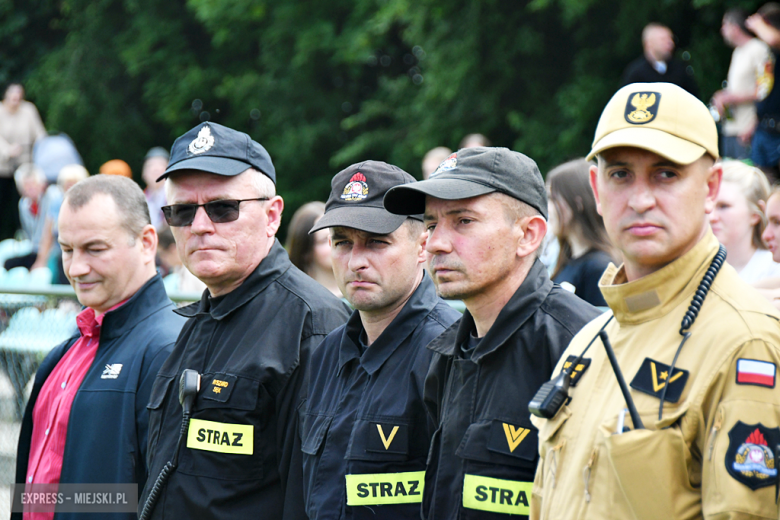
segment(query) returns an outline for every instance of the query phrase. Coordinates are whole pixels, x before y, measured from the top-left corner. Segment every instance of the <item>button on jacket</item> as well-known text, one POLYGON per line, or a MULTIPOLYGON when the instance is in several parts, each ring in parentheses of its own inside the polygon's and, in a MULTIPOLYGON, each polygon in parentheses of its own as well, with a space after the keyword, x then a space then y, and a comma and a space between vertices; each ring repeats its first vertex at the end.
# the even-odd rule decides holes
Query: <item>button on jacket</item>
POLYGON ((427 347, 436 353, 425 386, 425 401, 430 413, 440 425, 433 438, 427 468, 423 512, 424 518, 439 520, 506 518, 507 514, 527 515, 531 494, 531 485, 537 462, 537 431, 530 421, 528 403, 542 384, 548 380, 560 355, 579 329, 599 314, 598 310, 550 281, 543 264, 537 260, 516 292, 501 311, 492 327, 469 354, 464 355, 462 348, 476 327, 468 310, 461 320, 427 347))
MULTIPOLYGON (((625 401, 599 338, 584 355, 586 367, 570 392, 571 400, 551 419, 532 418, 539 428, 541 459, 536 475, 532 517, 551 519, 754 519, 777 518, 778 510, 775 499, 778 466, 774 449, 780 442, 780 404, 775 371, 780 359, 780 315, 767 301, 743 282, 733 268, 725 263, 715 278, 670 375, 669 367, 681 342, 679 328, 694 295, 719 246, 711 232, 688 253, 654 273, 628 283, 623 270, 611 265, 600 280, 603 294, 615 316, 605 328, 645 429, 635 430, 627 414, 620 435, 616 434, 625 401), (658 416, 661 394, 668 380, 661 421, 658 416)), ((584 328, 574 339, 556 368, 557 374, 568 357, 579 356, 610 316, 606 314, 584 328)))
POLYGON ((308 400, 301 412, 306 512, 312 520, 359 518, 381 519, 418 518, 424 483, 423 474, 433 428, 427 417, 423 401, 423 383, 433 354, 424 347, 462 315, 437 296, 433 282, 426 274, 404 307, 380 336, 361 353, 361 337, 365 334, 359 313, 355 311, 346 325, 335 330, 313 354, 308 379, 308 400))
POLYGON ((139 504, 140 510, 160 470, 173 456, 182 422, 182 409, 178 400, 179 377, 184 369, 193 369, 201 374, 201 386, 195 402, 187 436, 179 453, 178 467, 171 475, 154 509, 153 518, 242 519, 259 517, 273 519, 304 518, 300 466, 300 446, 295 428, 304 369, 312 351, 328 333, 346 321, 348 314, 347 307, 324 288, 293 266, 277 239, 266 257, 240 287, 225 295, 212 299, 206 290, 201 301, 178 311, 189 318, 168 361, 163 365, 153 387, 150 403, 149 459, 150 477, 139 504))
MULTIPOLYGON (((174 305, 167 296, 161 276, 155 275, 121 306, 104 314, 99 339, 99 345, 94 359, 73 400, 67 430, 59 483, 138 483, 142 488, 148 476, 146 463, 148 420, 147 403, 158 370, 171 351, 185 320, 173 312, 174 305)), ((27 405, 19 438, 16 466, 16 483, 24 482, 27 474, 33 423, 33 411, 43 385, 58 363, 79 338, 80 333, 50 352, 37 371, 31 395, 27 405)), ((57 512, 55 520, 82 518, 83 514, 57 512)), ((110 518, 136 519, 135 513, 115 513, 110 518)), ((11 518, 21 520, 23 513, 14 513, 11 518)))

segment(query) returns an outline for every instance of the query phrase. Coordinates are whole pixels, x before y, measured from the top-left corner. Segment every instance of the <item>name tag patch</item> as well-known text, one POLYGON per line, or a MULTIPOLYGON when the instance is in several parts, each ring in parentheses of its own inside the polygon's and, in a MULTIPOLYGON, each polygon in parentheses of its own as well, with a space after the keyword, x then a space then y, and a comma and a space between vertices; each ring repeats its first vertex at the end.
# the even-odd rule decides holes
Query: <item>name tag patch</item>
POLYGON ((346 475, 347 506, 355 506, 386 505, 396 504, 421 503, 424 486, 424 471, 416 472, 389 473, 379 474, 358 474, 346 475))
POLYGON ((531 512, 529 505, 533 486, 533 482, 526 482, 506 480, 467 474, 464 477, 463 500, 463 507, 483 511, 519 515, 527 515, 531 512))
POLYGON ((215 374, 215 375, 206 380, 208 386, 202 394, 202 398, 222 402, 227 402, 235 386, 237 378, 238 377, 226 374, 215 374))
POLYGON ((689 371, 677 368, 675 368, 673 374, 669 373, 670 366, 654 360, 650 358, 645 358, 644 362, 635 376, 630 385, 633 388, 647 394, 651 395, 660 399, 662 393, 665 386, 669 386, 664 399, 665 401, 675 403, 679 400, 687 382, 689 375, 689 371))
POLYGON ((573 370, 571 370, 572 364, 577 360, 578 356, 572 355, 568 357, 563 366, 563 370, 570 370, 570 386, 573 387, 578 383, 582 376, 589 367, 591 363, 591 359, 587 358, 582 358, 573 370))
POLYGON ((231 454, 253 455, 253 425, 222 423, 197 419, 191 419, 187 435, 187 448, 231 454))

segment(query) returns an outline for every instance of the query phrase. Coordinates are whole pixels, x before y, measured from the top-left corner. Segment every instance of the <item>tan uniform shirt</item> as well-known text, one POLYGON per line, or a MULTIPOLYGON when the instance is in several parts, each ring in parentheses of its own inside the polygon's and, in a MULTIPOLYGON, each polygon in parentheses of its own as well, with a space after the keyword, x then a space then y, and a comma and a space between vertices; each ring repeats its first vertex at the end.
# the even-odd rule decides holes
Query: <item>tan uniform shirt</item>
POLYGON ((24 163, 32 161, 32 149, 36 140, 46 135, 46 131, 36 108, 33 104, 27 101, 22 101, 16 112, 10 113, 0 101, 0 177, 8 177, 12 176, 17 167, 24 163), (16 143, 22 146, 22 154, 11 158, 10 147, 16 143))
MULTIPOLYGON (((757 92, 759 80, 764 74, 765 63, 771 58, 771 52, 767 44, 757 38, 753 38, 743 45, 734 49, 728 73, 727 84, 727 91, 738 94, 752 94, 757 92)), ((754 101, 728 106, 727 117, 723 124, 723 135, 734 136, 739 135, 747 131, 756 121, 756 111, 754 101)), ((765 98, 768 93, 765 89, 759 92, 760 99, 765 98)))
POLYGON ((588 351, 575 387, 570 389, 571 400, 551 420, 532 418, 539 430, 540 458, 534 485, 531 507, 531 519, 597 519, 778 518, 775 502, 776 463, 774 451, 780 439, 780 392, 775 383, 777 365, 780 361, 780 315, 760 295, 740 280, 734 269, 725 263, 714 281, 671 375, 667 372, 681 340, 679 329, 685 312, 719 245, 711 233, 682 257, 651 275, 626 284, 624 272, 610 265, 599 284, 612 311, 592 321, 572 341, 554 371, 559 374, 570 355, 578 356, 614 312, 614 317, 605 328, 646 430, 635 430, 627 413, 624 424, 632 429, 617 436, 619 418, 626 405, 600 339, 596 340, 588 351), (666 381, 670 381, 662 421, 658 421, 660 395, 666 381))

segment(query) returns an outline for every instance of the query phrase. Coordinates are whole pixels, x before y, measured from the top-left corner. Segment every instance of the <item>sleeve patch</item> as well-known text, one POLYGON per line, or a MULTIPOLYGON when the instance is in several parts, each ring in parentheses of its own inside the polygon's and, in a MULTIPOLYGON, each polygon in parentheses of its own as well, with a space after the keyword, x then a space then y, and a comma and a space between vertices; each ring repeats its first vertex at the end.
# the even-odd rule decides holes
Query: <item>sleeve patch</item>
POLYGON ((777 472, 775 450, 780 442, 780 428, 769 428, 760 423, 749 425, 738 421, 729 432, 729 445, 726 453, 725 462, 727 471, 734 479, 755 491, 760 488, 775 485, 777 481, 777 472))
POLYGON ((762 386, 770 388, 775 388, 776 372, 776 364, 764 361, 741 358, 737 360, 736 383, 743 385, 749 385, 762 386))

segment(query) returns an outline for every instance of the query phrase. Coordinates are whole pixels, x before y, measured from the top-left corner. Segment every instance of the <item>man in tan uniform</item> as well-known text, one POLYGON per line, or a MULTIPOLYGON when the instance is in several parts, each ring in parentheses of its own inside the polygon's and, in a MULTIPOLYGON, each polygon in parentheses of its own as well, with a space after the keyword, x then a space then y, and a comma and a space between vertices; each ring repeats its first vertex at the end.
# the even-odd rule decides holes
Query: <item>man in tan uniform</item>
POLYGON ((622 255, 622 267, 609 266, 599 285, 611 310, 587 325, 572 341, 553 373, 571 372, 570 400, 549 419, 532 418, 539 431, 540 456, 531 503, 531 518, 566 519, 778 518, 775 494, 777 479, 776 447, 780 442, 780 396, 776 387, 777 365, 780 361, 780 314, 738 278, 736 271, 720 259, 719 247, 705 216, 713 209, 721 179, 715 124, 703 103, 671 83, 630 84, 616 93, 603 111, 589 158, 598 157, 598 166, 591 169, 591 183, 609 236, 622 255), (637 428, 624 410, 627 406, 598 334, 604 327, 645 429, 637 428), (698 288, 699 312, 688 312, 698 288), (684 316, 695 319, 683 324, 684 316))

